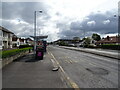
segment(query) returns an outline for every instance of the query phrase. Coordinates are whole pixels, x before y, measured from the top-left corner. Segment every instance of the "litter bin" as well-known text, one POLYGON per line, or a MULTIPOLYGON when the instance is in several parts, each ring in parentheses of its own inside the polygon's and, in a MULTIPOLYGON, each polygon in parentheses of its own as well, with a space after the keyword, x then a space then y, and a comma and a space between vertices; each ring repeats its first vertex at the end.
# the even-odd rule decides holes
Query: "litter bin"
POLYGON ((43 60, 44 53, 44 49, 43 46, 37 46, 36 49, 36 59, 39 60, 43 60))

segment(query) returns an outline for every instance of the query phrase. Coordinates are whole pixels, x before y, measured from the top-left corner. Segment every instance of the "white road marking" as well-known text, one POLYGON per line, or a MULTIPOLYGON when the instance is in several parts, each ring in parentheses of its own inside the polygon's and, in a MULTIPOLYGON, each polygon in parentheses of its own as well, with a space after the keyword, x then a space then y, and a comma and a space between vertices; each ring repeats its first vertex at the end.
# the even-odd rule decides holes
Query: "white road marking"
POLYGON ((72 65, 73 61, 71 60, 69 60, 72 65))
POLYGON ((92 63, 88 63, 91 64, 89 65, 96 66, 96 65, 92 63))

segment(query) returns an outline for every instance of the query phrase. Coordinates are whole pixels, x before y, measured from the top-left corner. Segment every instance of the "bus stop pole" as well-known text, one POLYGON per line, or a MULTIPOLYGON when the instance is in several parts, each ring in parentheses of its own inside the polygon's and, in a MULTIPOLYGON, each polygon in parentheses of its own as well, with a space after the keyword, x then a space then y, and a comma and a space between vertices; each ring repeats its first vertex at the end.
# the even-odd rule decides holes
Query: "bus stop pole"
POLYGON ((34 13, 34 55, 36 52, 36 10, 34 13))

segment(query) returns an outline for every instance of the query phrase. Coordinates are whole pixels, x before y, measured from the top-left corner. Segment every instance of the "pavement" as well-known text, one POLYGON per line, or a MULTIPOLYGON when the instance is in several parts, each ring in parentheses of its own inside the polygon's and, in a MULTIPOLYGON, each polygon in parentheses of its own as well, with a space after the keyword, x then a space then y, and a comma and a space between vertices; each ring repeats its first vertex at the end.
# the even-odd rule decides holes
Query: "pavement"
POLYGON ((118 59, 120 60, 119 53, 119 51, 117 50, 113 50, 101 49, 97 49, 83 48, 73 47, 59 46, 60 47, 66 49, 74 50, 78 51, 87 52, 85 53, 90 53, 103 56, 111 58, 118 59))
POLYGON ((58 71, 53 71, 51 70, 55 67, 54 66, 51 60, 49 59, 51 58, 49 54, 48 56, 48 53, 45 53, 44 56, 44 60, 38 60, 36 61, 33 56, 33 53, 29 53, 29 54, 18 59, 8 65, 3 68, 2 73, 2 84, 3 90, 5 89, 3 88, 67 88, 69 87, 65 82, 58 71))

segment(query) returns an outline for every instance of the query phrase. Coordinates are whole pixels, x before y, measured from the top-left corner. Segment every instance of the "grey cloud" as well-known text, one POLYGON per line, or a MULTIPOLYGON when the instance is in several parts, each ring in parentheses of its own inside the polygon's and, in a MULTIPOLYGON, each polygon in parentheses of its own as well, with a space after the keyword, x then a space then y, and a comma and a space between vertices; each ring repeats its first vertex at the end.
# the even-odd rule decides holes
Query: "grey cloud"
POLYGON ((68 25, 65 23, 57 23, 57 28, 59 28, 60 32, 58 34, 60 39, 61 38, 72 39, 73 37, 78 36, 79 37, 83 31, 80 31, 79 28, 81 27, 76 27, 78 28, 75 27, 71 27, 75 25, 75 26, 79 26, 79 23, 75 24, 76 23, 70 23, 72 24, 68 25))
POLYGON ((73 30, 80 30, 81 26, 81 23, 78 21, 74 22, 71 22, 70 29, 73 30))
POLYGON ((70 29, 68 30, 66 30, 66 26, 63 24, 58 24, 57 27, 60 28, 62 27, 62 29, 60 33, 61 38, 63 38, 63 36, 65 36, 69 38, 69 36, 70 36, 74 37, 72 36, 84 37, 84 30, 86 35, 87 36, 91 36, 93 32, 94 33, 104 34, 117 33, 118 31, 118 17, 114 17, 114 14, 118 12, 116 11, 108 11, 104 13, 96 12, 98 13, 92 13, 86 17, 84 17, 89 19, 85 19, 82 21, 77 21, 71 22, 70 27, 69 25, 70 29), (92 22, 90 21, 94 21, 94 25, 88 25, 88 22, 92 22), (105 24, 102 22, 107 21, 109 20, 110 22, 105 24))
POLYGON ((63 16, 58 12, 55 14, 58 16, 63 16))
POLYGON ((80 24, 82 24, 82 28, 80 29, 84 29, 89 32, 89 31, 98 32, 102 34, 104 33, 111 32, 117 33, 118 31, 117 27, 118 29, 118 20, 117 22, 118 19, 114 17, 114 13, 108 12, 104 13, 106 14, 98 14, 100 13, 96 14, 91 14, 88 16, 89 20, 84 21, 80 24), (93 26, 87 26, 87 22, 89 22, 90 21, 94 21, 97 23, 93 26), (110 22, 106 24, 105 24, 102 22, 106 20, 109 20, 110 22))
POLYGON ((3 26, 8 29, 15 33, 17 35, 22 36, 26 36, 33 35, 33 31, 34 31, 33 27, 34 19, 34 11, 38 11, 40 10, 44 11, 41 13, 37 13, 37 23, 38 27, 42 27, 41 28, 45 26, 44 23, 48 21, 48 19, 50 19, 51 18, 47 11, 48 11, 49 7, 48 5, 44 5, 46 4, 42 2, 2 2, 2 26, 3 26), (28 25, 19 23, 18 25, 17 23, 17 25, 9 21, 14 19, 18 19, 20 20, 28 23, 28 25))
POLYGON ((2 24, 4 27, 11 31, 15 34, 19 36, 28 36, 26 37, 33 35, 33 33, 34 29, 33 29, 32 25, 28 25, 24 24, 21 23, 17 24, 16 25, 9 21, 4 20, 2 24))
POLYGON ((50 17, 48 13, 47 14, 48 5, 47 7, 44 3, 40 2, 39 3, 37 2, 3 2, 2 5, 2 15, 3 17, 1 18, 5 19, 9 19, 20 18, 29 23, 33 23, 34 17, 34 11, 38 11, 41 10, 44 12, 42 14, 38 13, 37 12, 37 17, 42 17, 44 19, 49 19, 50 17))

